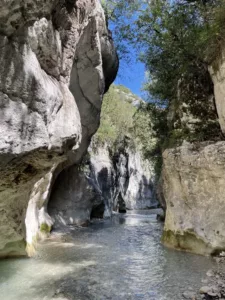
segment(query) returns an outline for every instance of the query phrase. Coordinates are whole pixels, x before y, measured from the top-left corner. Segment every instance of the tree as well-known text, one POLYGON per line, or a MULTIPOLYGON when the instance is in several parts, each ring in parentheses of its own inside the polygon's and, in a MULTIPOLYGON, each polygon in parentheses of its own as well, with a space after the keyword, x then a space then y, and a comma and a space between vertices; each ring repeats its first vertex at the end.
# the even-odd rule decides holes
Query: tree
MULTIPOLYGON (((208 70, 209 65, 215 65, 221 54, 221 49, 224 45, 225 27, 225 2, 221 0, 154 0, 150 1, 140 0, 128 0, 106 1, 111 13, 110 16, 116 41, 122 50, 121 55, 132 46, 140 53, 140 59, 145 65, 149 78, 144 87, 148 94, 148 98, 151 103, 151 111, 150 115, 153 128, 159 138, 155 152, 158 153, 167 147, 174 147, 185 139, 191 141, 201 141, 211 139, 221 139, 216 110, 213 104, 213 85, 208 70), (182 118, 185 114, 190 116, 195 121, 190 126, 189 121, 183 122, 182 118)), ((143 122, 141 118, 137 118, 137 122, 143 122)))
POLYGON ((224 15, 225 17, 225 6, 222 0, 176 0, 172 1, 166 0, 154 0, 150 1, 142 0, 127 0, 123 1, 119 0, 115 1, 107 0, 105 5, 110 13, 111 22, 113 23, 114 36, 120 49, 124 51, 126 42, 137 48, 140 53, 140 58, 145 64, 150 76, 150 81, 148 86, 148 90, 151 96, 157 100, 169 102, 173 99, 177 92, 176 87, 178 81, 184 73, 188 73, 195 66, 200 69, 205 69, 215 60, 220 48, 220 46, 225 28, 224 15))

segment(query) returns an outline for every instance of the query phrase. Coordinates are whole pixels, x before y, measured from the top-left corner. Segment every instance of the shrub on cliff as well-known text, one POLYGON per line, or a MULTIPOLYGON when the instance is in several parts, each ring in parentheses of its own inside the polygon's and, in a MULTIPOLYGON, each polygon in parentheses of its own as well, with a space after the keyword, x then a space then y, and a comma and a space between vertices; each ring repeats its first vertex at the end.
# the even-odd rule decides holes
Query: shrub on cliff
POLYGON ((94 147, 106 144, 113 149, 117 149, 124 140, 129 140, 129 147, 139 148, 142 152, 144 157, 148 157, 155 145, 155 137, 152 126, 150 111, 146 108, 147 104, 143 102, 140 98, 131 93, 131 91, 125 87, 120 85, 113 85, 104 97, 102 108, 100 126, 96 134, 93 139, 93 143, 94 147))
POLYGON ((101 119, 100 127, 97 132, 94 140, 96 144, 104 144, 106 143, 112 146, 116 143, 116 141, 120 139, 129 134, 133 125, 133 116, 136 110, 136 108, 129 103, 126 99, 126 95, 123 94, 124 88, 121 89, 120 86, 113 85, 106 94, 104 98, 102 106, 101 119))

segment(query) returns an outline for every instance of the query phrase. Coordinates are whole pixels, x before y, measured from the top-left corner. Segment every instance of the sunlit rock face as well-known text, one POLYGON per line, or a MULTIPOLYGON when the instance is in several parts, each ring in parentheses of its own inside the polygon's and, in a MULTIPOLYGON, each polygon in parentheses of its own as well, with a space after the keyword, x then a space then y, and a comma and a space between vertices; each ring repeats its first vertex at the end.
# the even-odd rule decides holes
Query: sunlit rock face
POLYGON ((214 63, 209 69, 214 85, 214 90, 216 106, 220 124, 222 132, 225 133, 225 51, 223 51, 220 58, 215 62, 214 63))
POLYGON ((63 0, 32 0, 18 1, 1 1, 0 6, 0 137, 0 257, 26 255, 25 246, 26 242, 28 252, 32 252, 34 243, 38 235, 39 230, 48 231, 53 223, 47 212, 47 205, 53 184, 59 173, 66 167, 79 161, 87 148, 91 137, 98 127, 103 94, 115 77, 118 66, 117 58, 110 35, 106 27, 104 14, 98 0, 79 0, 75 1, 63 0))
POLYGON ((163 239, 166 245, 180 249, 202 254, 210 254, 217 253, 225 248, 225 222, 224 217, 225 203, 224 199, 225 191, 225 142, 219 142, 217 143, 202 143, 197 146, 189 143, 184 143, 180 148, 166 150, 163 155, 164 163, 162 176, 163 180, 163 190, 165 199, 167 203, 166 219, 163 239))

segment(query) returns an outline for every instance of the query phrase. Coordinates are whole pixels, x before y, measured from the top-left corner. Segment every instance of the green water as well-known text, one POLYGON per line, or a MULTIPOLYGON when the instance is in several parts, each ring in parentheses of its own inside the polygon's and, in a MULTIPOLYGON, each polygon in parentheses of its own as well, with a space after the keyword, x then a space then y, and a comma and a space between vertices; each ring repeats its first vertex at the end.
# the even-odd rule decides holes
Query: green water
POLYGON ((0 261, 0 300, 38 300, 45 299, 104 300, 108 299, 117 300, 140 300, 177 300, 182 299, 181 294, 190 286, 197 290, 201 285, 201 281, 208 269, 214 268, 215 262, 210 258, 169 250, 161 245, 160 238, 162 231, 162 224, 156 221, 156 215, 149 211, 131 212, 126 215, 117 215, 110 221, 95 221, 89 228, 71 228, 69 232, 63 234, 55 233, 53 237, 40 245, 37 257, 32 259, 17 259, 0 261))

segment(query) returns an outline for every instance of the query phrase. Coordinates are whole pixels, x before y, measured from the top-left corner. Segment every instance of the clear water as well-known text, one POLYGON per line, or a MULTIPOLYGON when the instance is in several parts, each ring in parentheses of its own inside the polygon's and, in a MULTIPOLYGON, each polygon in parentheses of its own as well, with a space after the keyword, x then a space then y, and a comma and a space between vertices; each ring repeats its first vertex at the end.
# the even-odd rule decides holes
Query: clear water
POLYGON ((126 215, 118 215, 111 221, 97 221, 87 228, 71 228, 69 233, 62 235, 57 233, 50 239, 40 245, 37 258, 30 259, 15 259, 0 261, 0 300, 38 300, 45 299, 104 300, 108 299, 117 300, 177 300, 182 299, 181 294, 190 286, 197 289, 201 286, 201 281, 208 269, 214 268, 214 261, 210 258, 190 254, 171 250, 161 246, 160 239, 162 231, 162 224, 156 221, 156 215, 151 212, 131 212, 126 215))

